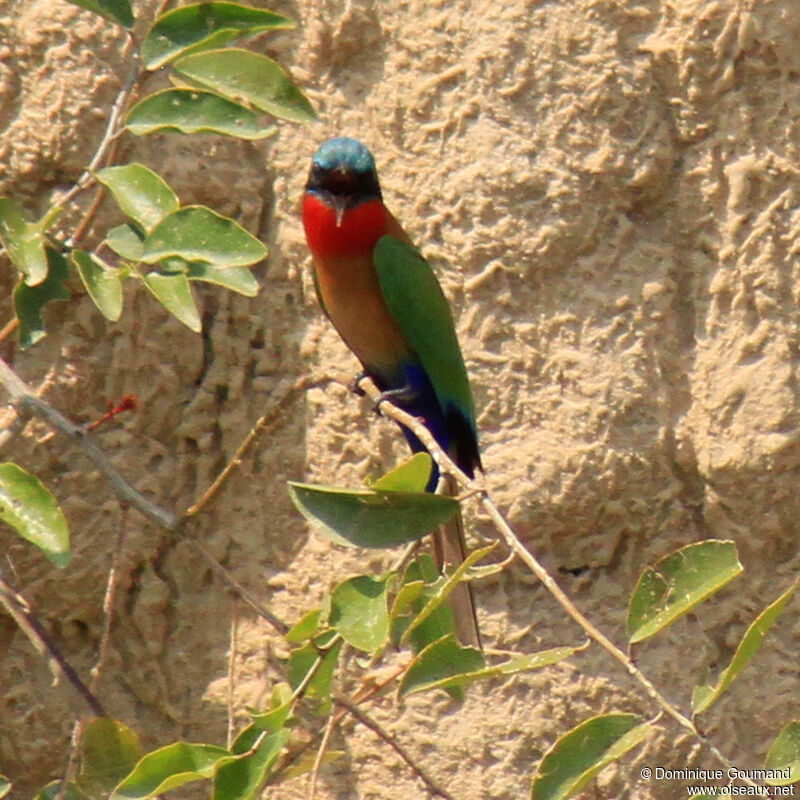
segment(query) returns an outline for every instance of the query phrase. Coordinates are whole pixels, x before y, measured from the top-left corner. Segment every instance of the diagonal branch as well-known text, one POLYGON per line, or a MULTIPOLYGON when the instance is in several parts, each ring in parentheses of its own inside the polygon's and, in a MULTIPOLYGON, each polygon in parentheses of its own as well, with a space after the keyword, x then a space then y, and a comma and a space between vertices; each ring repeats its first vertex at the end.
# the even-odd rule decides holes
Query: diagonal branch
POLYGON ((10 396, 12 403, 20 414, 24 416, 35 415, 45 420, 55 429, 65 434, 80 446, 83 451, 104 475, 114 489, 119 498, 132 506, 164 528, 171 530, 177 526, 178 519, 175 515, 159 507, 148 499, 123 478, 91 436, 82 427, 75 424, 59 411, 36 395, 34 391, 16 374, 4 360, 0 359, 0 382, 5 388, 10 396))
POLYGON ((584 630, 587 635, 623 666, 660 708, 713 754, 728 769, 731 765, 729 760, 707 739, 699 732, 692 720, 684 715, 664 697, 650 680, 633 662, 626 653, 619 648, 586 617, 563 591, 530 551, 526 548, 493 502, 482 480, 470 480, 442 449, 422 422, 382 397, 380 392, 370 379, 362 378, 357 386, 377 404, 384 415, 409 428, 429 451, 442 473, 453 475, 464 489, 480 495, 481 502, 507 546, 530 570, 543 584, 547 590, 572 619, 584 630))
POLYGON ((46 657, 52 659, 64 676, 91 709, 95 716, 105 716, 105 711, 100 703, 79 677, 77 673, 60 652, 23 597, 16 592, 4 579, 0 576, 0 602, 31 642, 36 650, 46 657))

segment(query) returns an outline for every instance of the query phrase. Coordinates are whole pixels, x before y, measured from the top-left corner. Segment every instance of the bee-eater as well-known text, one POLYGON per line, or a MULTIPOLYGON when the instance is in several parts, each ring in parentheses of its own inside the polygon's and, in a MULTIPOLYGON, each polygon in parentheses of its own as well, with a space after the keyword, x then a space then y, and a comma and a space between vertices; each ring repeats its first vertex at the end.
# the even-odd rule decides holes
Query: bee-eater
MULTIPOLYGON (((302 213, 307 240, 313 258, 315 287, 323 310, 381 392, 396 405, 421 420, 439 444, 470 478, 481 467, 472 394, 448 303, 431 268, 383 203, 373 155, 362 143, 351 138, 337 137, 324 142, 315 153, 305 190, 302 213)), ((463 644, 481 647, 470 587, 461 583, 450 595, 458 637, 463 644)), ((438 564, 458 565, 466 553, 461 517, 433 537, 438 564)), ((401 425, 413 452, 426 450, 418 438, 401 425)), ((434 490, 439 475, 436 467, 427 490, 434 490)))

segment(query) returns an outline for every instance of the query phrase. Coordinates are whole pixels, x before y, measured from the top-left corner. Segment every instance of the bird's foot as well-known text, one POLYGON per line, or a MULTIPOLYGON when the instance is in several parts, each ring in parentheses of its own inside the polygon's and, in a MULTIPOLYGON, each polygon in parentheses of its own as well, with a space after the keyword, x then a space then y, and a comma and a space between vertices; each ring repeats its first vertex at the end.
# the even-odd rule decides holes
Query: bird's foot
POLYGON ((366 392, 359 387, 362 380, 371 376, 365 371, 361 371, 352 380, 348 387, 350 391, 360 397, 366 396, 366 392))
POLYGON ((400 404, 404 401, 412 401, 417 394, 417 390, 409 384, 400 388, 383 391, 375 398, 374 409, 376 413, 381 414, 380 407, 383 402, 388 401, 396 404, 400 404))

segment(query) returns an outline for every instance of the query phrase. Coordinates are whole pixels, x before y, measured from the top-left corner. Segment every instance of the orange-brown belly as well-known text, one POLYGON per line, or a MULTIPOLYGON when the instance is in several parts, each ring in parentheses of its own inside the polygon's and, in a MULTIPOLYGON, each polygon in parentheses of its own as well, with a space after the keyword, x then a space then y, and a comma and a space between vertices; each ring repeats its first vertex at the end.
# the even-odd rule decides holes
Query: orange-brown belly
POLYGON ((317 282, 322 302, 332 322, 343 339, 368 371, 374 371, 387 376, 401 368, 401 362, 409 359, 411 352, 399 328, 386 307, 371 259, 325 258, 324 264, 316 263, 317 282))

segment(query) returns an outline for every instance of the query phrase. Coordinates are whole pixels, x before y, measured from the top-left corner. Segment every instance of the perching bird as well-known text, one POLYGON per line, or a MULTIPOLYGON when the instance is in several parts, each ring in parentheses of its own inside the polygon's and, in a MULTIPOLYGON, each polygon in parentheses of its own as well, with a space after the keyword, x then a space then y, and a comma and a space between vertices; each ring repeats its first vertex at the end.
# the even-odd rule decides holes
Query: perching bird
MULTIPOLYGON (((469 477, 481 468, 472 395, 448 304, 430 267, 384 204, 372 154, 363 144, 351 138, 337 137, 324 142, 314 155, 303 201, 303 222, 315 269, 314 281, 323 310, 381 392, 401 409, 422 420, 439 444, 469 477)), ((461 583, 450 596, 458 636, 462 643, 481 647, 470 587, 461 583)), ((438 563, 459 564, 466 554, 461 517, 433 537, 438 563)), ((414 452, 426 450, 418 438, 404 426, 402 431, 414 452)), ((436 487, 439 471, 435 468, 428 491, 436 487)))

